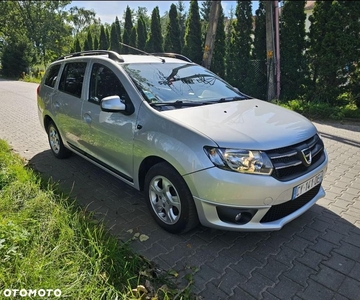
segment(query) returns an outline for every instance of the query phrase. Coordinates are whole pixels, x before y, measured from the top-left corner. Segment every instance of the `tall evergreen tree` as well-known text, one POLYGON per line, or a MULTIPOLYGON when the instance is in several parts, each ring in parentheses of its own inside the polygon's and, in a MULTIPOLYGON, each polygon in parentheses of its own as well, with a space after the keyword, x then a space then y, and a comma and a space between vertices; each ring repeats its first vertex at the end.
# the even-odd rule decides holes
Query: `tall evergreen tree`
POLYGON ((224 19, 225 20, 223 9, 221 5, 220 6, 219 17, 217 27, 213 53, 211 65, 210 69, 215 73, 224 79, 225 75, 225 58, 226 46, 224 42, 226 38, 225 33, 224 19))
POLYGON ((176 5, 177 7, 179 23, 180 31, 180 37, 181 49, 183 49, 184 45, 184 40, 186 24, 187 15, 186 13, 184 1, 178 1, 176 5))
POLYGON ((259 0, 259 6, 255 13, 256 15, 255 23, 254 42, 254 46, 252 54, 254 61, 253 63, 255 68, 254 81, 256 88, 252 92, 252 96, 262 99, 266 99, 267 95, 267 58, 266 51, 267 53, 266 44, 266 15, 265 4, 264 0, 259 0))
MULTIPOLYGON (((137 32, 136 27, 133 27, 131 31, 130 39, 129 44, 131 46, 136 48, 137 36, 137 32)), ((129 53, 137 54, 139 52, 133 49, 129 49, 129 53)))
POLYGON ((74 48, 75 52, 81 52, 82 49, 81 48, 80 42, 78 37, 76 37, 74 43, 74 48))
POLYGON ((306 70, 306 62, 304 56, 304 52, 306 48, 305 33, 305 24, 306 16, 304 9, 306 1, 294 1, 286 0, 283 7, 281 17, 280 45, 281 53, 281 97, 285 99, 295 99, 303 94, 302 88, 305 82, 306 70))
POLYGON ((168 52, 182 53, 181 52, 180 30, 180 28, 179 23, 176 6, 172 3, 170 8, 169 15, 169 21, 165 37, 164 50, 168 52))
POLYGON ((314 91, 313 98, 335 104, 337 99, 344 91, 347 81, 351 75, 350 70, 359 63, 360 34, 360 3, 357 1, 316 1, 311 21, 310 32, 310 47, 309 51, 313 76, 313 81, 314 91))
MULTIPOLYGON (((129 6, 127 6, 125 16, 124 30, 122 39, 123 43, 129 45, 130 43, 131 33, 133 25, 132 22, 132 15, 131 10, 129 6)), ((122 52, 125 53, 125 54, 130 52, 128 47, 124 46, 122 48, 122 52)))
POLYGON ((105 33, 105 29, 104 25, 101 25, 100 34, 99 49, 102 50, 108 50, 109 46, 109 43, 107 38, 107 34, 105 33))
POLYGON ((260 0, 259 2, 259 6, 255 13, 256 17, 255 22, 254 41, 253 58, 257 60, 264 60, 264 62, 267 58, 266 53, 266 15, 265 4, 264 0, 260 0))
POLYGON ((145 48, 147 37, 146 25, 142 15, 141 14, 137 21, 137 42, 136 44, 137 48, 144 51, 145 49, 145 48))
POLYGON ((163 50, 163 44, 161 32, 160 18, 159 13, 159 8, 155 7, 152 12, 151 21, 151 29, 149 37, 146 43, 146 51, 149 52, 162 52, 163 50))
POLYGON ((100 46, 99 43, 98 37, 95 35, 94 39, 93 48, 94 50, 98 50, 100 46))
POLYGON ((120 53, 120 44, 118 31, 115 21, 113 24, 112 22, 110 33, 110 50, 114 51, 118 53, 120 53))
MULTIPOLYGON (((121 29, 120 22, 117 16, 115 19, 115 24, 118 37, 119 42, 123 41, 122 40, 121 37, 121 29)), ((121 51, 121 46, 120 49, 121 51)))
POLYGON ((184 55, 188 57, 196 63, 201 64, 203 55, 201 39, 201 26, 199 13, 199 9, 197 0, 191 0, 190 4, 189 15, 186 22, 185 38, 185 42, 183 51, 184 55))
POLYGON ((247 93, 251 92, 253 83, 250 74, 252 68, 250 64, 251 54, 252 40, 251 36, 252 32, 252 16, 251 1, 237 1, 236 12, 235 10, 236 19, 233 23, 232 33, 229 52, 229 59, 230 61, 227 72, 229 83, 237 87, 244 92, 247 93))
POLYGON ((93 48, 93 41, 92 37, 91 32, 89 29, 87 32, 87 37, 84 44, 84 49, 85 51, 90 50, 94 49, 93 48))

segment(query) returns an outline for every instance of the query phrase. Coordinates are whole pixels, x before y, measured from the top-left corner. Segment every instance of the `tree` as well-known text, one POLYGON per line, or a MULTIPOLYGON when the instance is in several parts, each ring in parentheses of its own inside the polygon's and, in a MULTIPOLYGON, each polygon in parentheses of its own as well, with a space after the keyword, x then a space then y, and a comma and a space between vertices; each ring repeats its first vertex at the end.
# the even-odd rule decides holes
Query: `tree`
POLYGON ((254 67, 256 67, 254 78, 254 82, 257 88, 253 90, 252 96, 262 99, 266 99, 267 95, 267 68, 266 61, 267 63, 266 34, 266 13, 264 0, 259 0, 259 6, 255 13, 256 17, 255 22, 254 41, 254 45, 252 55, 254 67))
POLYGON ((181 52, 180 31, 179 21, 178 18, 176 6, 172 3, 170 8, 169 15, 169 22, 167 28, 165 37, 164 50, 168 52, 182 53, 181 52))
POLYGON ((232 25, 232 31, 229 52, 229 58, 230 62, 228 65, 227 74, 229 82, 230 83, 246 93, 252 90, 252 85, 253 85, 250 74, 251 69, 250 60, 252 41, 251 35, 252 33, 252 20, 251 1, 237 1, 236 12, 235 10, 236 19, 232 25))
POLYGON ((84 49, 85 51, 90 50, 94 49, 93 48, 93 41, 92 36, 90 31, 88 31, 87 34, 87 39, 85 41, 84 45, 84 49))
MULTIPOLYGON (((137 32, 135 27, 133 27, 131 31, 130 42, 129 40, 129 45, 135 48, 136 48, 137 36, 137 32)), ((129 53, 132 53, 137 54, 135 53, 139 52, 134 49, 129 49, 129 53)))
POLYGON ((80 38, 76 37, 74 43, 74 51, 76 52, 80 52, 82 51, 79 39, 80 38))
POLYGON ((187 15, 186 13, 184 1, 178 1, 176 5, 177 7, 179 23, 180 31, 180 37, 181 49, 183 49, 184 44, 184 40, 186 24, 187 15))
POLYGON ((69 51, 72 39, 71 34, 71 26, 66 22, 68 14, 65 8, 71 1, 1 1, 0 12, 0 22, 2 25, 2 39, 6 41, 13 37, 18 37, 21 39, 27 38, 31 43, 34 50, 34 63, 41 63, 45 64, 50 61, 69 51))
POLYGON ((137 42, 136 44, 138 49, 143 50, 144 52, 145 48, 147 37, 146 25, 144 20, 143 16, 140 16, 137 21, 137 42))
POLYGON ((102 50, 108 50, 109 46, 109 42, 107 38, 107 34, 106 36, 104 25, 101 25, 100 34, 99 49, 102 50))
POLYGON ((149 37, 146 43, 146 51, 149 52, 163 52, 163 44, 161 32, 160 18, 159 13, 159 8, 155 7, 152 12, 151 21, 151 29, 149 37))
POLYGON ((100 46, 99 43, 99 41, 96 35, 94 38, 94 40, 93 49, 96 50, 98 50, 100 46))
POLYGON ((116 23, 112 23, 110 33, 110 50, 114 51, 118 53, 120 53, 120 46, 119 35, 116 23))
MULTIPOLYGON (((132 20, 132 16, 131 11, 129 6, 127 6, 125 16, 125 20, 123 36, 123 43, 129 45, 130 43, 131 33, 133 25, 132 20)), ((125 54, 129 53, 129 48, 125 46, 122 47, 122 52, 125 54)))
POLYGON ((188 57, 196 63, 201 64, 202 60, 202 55, 201 32, 201 26, 199 13, 199 9, 197 0, 191 0, 190 5, 189 15, 186 22, 185 39, 184 47, 183 51, 184 55, 188 57))
POLYGON ((210 70, 217 74, 218 75, 223 78, 225 77, 225 61, 226 45, 224 42, 226 38, 225 33, 224 18, 225 20, 223 9, 221 5, 220 3, 220 5, 219 16, 216 33, 216 37, 214 45, 213 55, 212 57, 210 70))
POLYGON ((78 35, 80 31, 97 20, 95 19, 96 13, 92 10, 87 10, 84 8, 80 8, 76 6, 74 6, 69 9, 69 14, 70 14, 68 19, 72 25, 73 29, 73 32, 74 36, 78 35))
POLYGON ((19 78, 23 76, 22 74, 27 72, 30 62, 30 49, 28 40, 25 39, 21 40, 13 37, 12 39, 8 40, 4 47, 1 59, 2 69, 2 75, 12 78, 19 78))
POLYGON ((304 11, 306 1, 292 1, 286 0, 283 7, 281 17, 280 45, 281 53, 281 96, 285 99, 294 99, 304 94, 303 91, 305 82, 306 68, 306 62, 304 57, 304 53, 306 48, 305 33, 305 25, 306 15, 304 11))

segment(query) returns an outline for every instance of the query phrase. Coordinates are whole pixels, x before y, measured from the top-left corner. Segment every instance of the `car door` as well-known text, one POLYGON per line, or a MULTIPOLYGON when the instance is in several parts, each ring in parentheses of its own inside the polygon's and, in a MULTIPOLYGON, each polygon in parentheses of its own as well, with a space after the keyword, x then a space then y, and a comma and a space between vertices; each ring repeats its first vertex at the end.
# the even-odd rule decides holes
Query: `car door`
POLYGON ((83 98, 83 85, 87 63, 84 61, 74 61, 63 64, 64 66, 59 83, 57 91, 54 94, 52 100, 52 109, 54 113, 56 126, 60 132, 64 142, 71 147, 78 144, 78 140, 77 137, 81 131, 82 120, 81 115, 81 110, 83 98))
POLYGON ((87 101, 84 101, 82 109, 82 122, 86 125, 87 129, 82 133, 79 141, 87 150, 87 156, 105 168, 110 170, 129 182, 133 182, 133 141, 136 118, 136 114, 133 113, 133 105, 120 79, 116 74, 116 68, 109 63, 103 62, 96 62, 91 65, 90 78, 87 101), (121 101, 126 104, 127 110, 123 112, 105 112, 100 109, 100 100, 106 97, 115 95, 120 97, 121 101))

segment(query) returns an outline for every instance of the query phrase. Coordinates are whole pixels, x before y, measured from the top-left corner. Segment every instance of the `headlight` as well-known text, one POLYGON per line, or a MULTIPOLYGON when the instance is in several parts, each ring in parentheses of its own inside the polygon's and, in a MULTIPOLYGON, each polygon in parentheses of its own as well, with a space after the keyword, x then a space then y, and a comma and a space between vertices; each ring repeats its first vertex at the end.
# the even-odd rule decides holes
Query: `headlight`
POLYGON ((266 175, 270 175, 273 169, 273 165, 268 157, 265 152, 259 151, 255 151, 235 149, 230 149, 210 147, 204 147, 205 152, 214 165, 220 168, 243 173, 259 174, 266 175))

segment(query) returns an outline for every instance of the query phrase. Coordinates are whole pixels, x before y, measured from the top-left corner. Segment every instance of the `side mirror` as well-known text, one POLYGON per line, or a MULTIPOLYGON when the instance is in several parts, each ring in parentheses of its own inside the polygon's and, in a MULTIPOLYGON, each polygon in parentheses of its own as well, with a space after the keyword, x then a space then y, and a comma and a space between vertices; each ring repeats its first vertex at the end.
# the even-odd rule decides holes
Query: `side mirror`
POLYGON ((124 111, 126 110, 126 106, 121 100, 119 96, 115 95, 113 96, 109 96, 102 99, 100 103, 101 110, 105 112, 115 112, 124 111))

